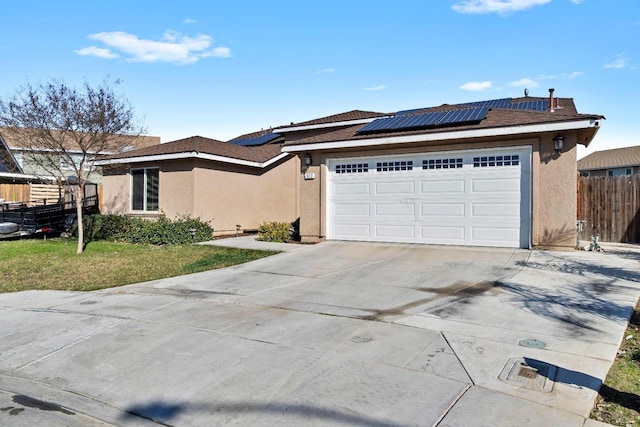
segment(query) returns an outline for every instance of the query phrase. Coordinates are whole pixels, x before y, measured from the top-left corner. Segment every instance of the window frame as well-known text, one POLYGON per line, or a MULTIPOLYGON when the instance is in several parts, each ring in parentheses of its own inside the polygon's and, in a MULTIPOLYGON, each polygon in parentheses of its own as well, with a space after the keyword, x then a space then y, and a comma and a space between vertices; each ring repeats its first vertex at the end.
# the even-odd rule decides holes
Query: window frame
POLYGON ((130 212, 137 213, 158 213, 160 210, 160 196, 160 187, 159 183, 160 179, 160 169, 157 165, 153 167, 133 167, 129 169, 130 183, 130 195, 129 199, 130 207, 130 212), (149 200, 148 187, 148 178, 147 171, 151 170, 157 171, 157 178, 158 182, 157 187, 157 191, 155 195, 157 199, 157 209, 148 209, 149 200), (134 191, 135 187, 134 182, 134 171, 143 171, 142 176, 143 176, 142 199, 142 209, 134 209, 134 191))

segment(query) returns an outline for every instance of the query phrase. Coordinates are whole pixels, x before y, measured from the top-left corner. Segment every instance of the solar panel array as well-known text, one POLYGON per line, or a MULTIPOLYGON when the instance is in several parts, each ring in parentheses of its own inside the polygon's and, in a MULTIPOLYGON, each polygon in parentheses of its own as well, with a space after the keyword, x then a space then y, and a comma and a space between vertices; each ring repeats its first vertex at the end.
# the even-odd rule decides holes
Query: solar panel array
POLYGON ((444 125, 471 123, 483 120, 486 116, 489 109, 488 107, 482 107, 480 108, 470 108, 459 110, 452 110, 410 115, 399 115, 394 117, 378 119, 371 122, 360 129, 357 133, 372 133, 386 131, 402 130, 432 127, 444 125))
POLYGON ((361 128, 357 133, 369 133, 424 128, 478 122, 485 119, 489 109, 502 109, 536 111, 548 111, 548 100, 534 100, 513 102, 512 98, 497 99, 459 104, 451 107, 469 107, 467 108, 458 108, 450 110, 424 113, 425 108, 398 111, 393 117, 377 119, 361 128))
POLYGON ((502 98, 504 99, 499 99, 484 101, 480 101, 461 104, 460 105, 476 107, 484 107, 506 109, 545 111, 548 109, 548 100, 536 100, 513 102, 511 98, 502 98))
POLYGON ((240 139, 235 139, 228 142, 235 145, 244 146, 259 146, 264 145, 280 137, 280 135, 276 133, 267 133, 259 137, 240 139))

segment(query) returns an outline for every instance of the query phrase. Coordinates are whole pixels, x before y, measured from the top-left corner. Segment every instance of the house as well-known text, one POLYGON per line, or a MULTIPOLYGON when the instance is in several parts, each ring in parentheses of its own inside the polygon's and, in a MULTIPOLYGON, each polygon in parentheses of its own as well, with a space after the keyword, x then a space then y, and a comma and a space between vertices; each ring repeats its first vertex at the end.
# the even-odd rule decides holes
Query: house
MULTIPOLYGON (((171 218, 182 215, 197 217, 210 222, 216 235, 234 233, 238 230, 256 230, 263 221, 295 222, 300 217, 298 195, 301 172, 299 157, 281 151, 285 135, 272 131, 262 130, 240 136, 226 142, 197 136, 130 151, 105 158, 97 163, 103 166, 103 213, 121 214, 149 218, 164 214, 171 218)), ((382 113, 355 110, 297 124, 296 131, 287 133, 287 139, 295 140, 351 126, 355 123, 365 123, 377 117, 384 117, 382 113)))
POLYGON ((20 166, 16 160, 2 136, 0 134, 0 183, 5 182, 12 182, 15 178, 19 178, 24 175, 22 170, 20 166))
MULTIPOLYGON (((34 150, 34 144, 29 139, 29 133, 14 128, 0 127, 0 138, 2 138, 23 173, 32 177, 56 179, 50 173, 42 167, 42 157, 46 156, 51 157, 55 155, 54 162, 60 171, 68 170, 70 175, 74 175, 73 169, 62 156, 49 149, 34 150)), ((160 137, 154 136, 139 136, 117 135, 118 142, 116 145, 120 147, 123 146, 128 150, 160 144, 160 137)), ((69 143, 68 151, 76 164, 81 160, 83 156, 82 152, 74 148, 73 143, 69 143)), ((95 183, 100 183, 102 178, 101 170, 95 169, 89 178, 89 180, 95 183)), ((91 161, 98 155, 103 153, 89 153, 88 159, 91 161)))
POLYGON ((356 110, 253 133, 225 142, 197 136, 112 156, 100 162, 104 167, 104 204, 110 212, 144 217, 189 215, 211 221, 217 233, 235 232, 237 227, 254 230, 262 221, 298 221, 303 241, 318 241, 322 239, 526 248, 535 247, 574 248, 576 239, 576 144, 588 145, 594 138, 604 116, 578 113, 572 98, 554 98, 552 89, 548 97, 507 98, 386 113, 356 110))
POLYGON ((598 151, 594 152, 578 161, 577 168, 581 176, 616 176, 623 175, 640 174, 640 146, 633 146, 621 148, 598 151))
POLYGON ((324 239, 526 248, 543 246, 573 248, 576 241, 576 144, 588 145, 596 134, 603 116, 593 114, 579 114, 571 98, 555 98, 551 89, 549 98, 509 98, 401 111, 330 131, 299 138, 286 138, 289 133, 300 134, 307 126, 293 125, 272 130, 285 136, 283 152, 298 155, 303 166, 299 188, 300 232, 303 240, 314 241, 324 239))

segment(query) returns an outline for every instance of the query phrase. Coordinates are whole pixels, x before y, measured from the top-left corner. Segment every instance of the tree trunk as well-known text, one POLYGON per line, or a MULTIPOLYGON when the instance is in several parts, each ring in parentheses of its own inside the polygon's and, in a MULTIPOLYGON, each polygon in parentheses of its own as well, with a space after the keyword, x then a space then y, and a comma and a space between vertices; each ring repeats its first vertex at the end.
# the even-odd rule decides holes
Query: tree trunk
POLYGON ((77 187, 76 192, 76 205, 77 223, 78 241, 77 250, 77 254, 82 254, 84 249, 83 222, 83 212, 84 190, 84 183, 80 180, 77 187))

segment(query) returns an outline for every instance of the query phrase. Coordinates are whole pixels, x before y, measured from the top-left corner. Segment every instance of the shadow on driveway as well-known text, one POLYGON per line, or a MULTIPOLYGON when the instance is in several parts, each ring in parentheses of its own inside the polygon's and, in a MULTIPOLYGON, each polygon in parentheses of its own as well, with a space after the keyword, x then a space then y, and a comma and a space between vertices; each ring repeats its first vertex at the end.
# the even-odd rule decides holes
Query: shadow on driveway
POLYGON ((308 423, 318 422, 327 423, 343 423, 347 425, 356 425, 378 427, 399 427, 403 425, 387 421, 382 421, 369 417, 352 413, 302 404, 268 403, 261 403, 248 401, 216 403, 200 403, 156 401, 137 404, 125 409, 126 413, 122 417, 123 422, 135 420, 141 417, 155 422, 161 425, 170 425, 180 415, 197 412, 202 416, 208 414, 214 414, 218 415, 228 413, 232 418, 239 414, 253 413, 257 416, 267 416, 269 420, 275 417, 280 417, 281 422, 285 422, 287 417, 294 417, 291 421, 304 419, 308 423))

